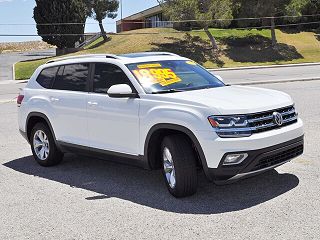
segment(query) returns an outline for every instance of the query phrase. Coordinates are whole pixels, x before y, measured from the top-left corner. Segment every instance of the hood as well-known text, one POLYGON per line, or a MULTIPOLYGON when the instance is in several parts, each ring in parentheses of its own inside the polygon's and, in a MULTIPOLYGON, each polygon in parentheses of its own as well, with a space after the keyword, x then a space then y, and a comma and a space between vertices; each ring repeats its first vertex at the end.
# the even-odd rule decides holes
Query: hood
POLYGON ((227 86, 225 87, 215 88, 198 90, 175 93, 163 94, 162 96, 178 103, 205 106, 212 109, 212 114, 228 115, 226 114, 243 114, 261 112, 288 106, 294 104, 291 98, 288 94, 274 90, 253 87, 239 86, 227 86))

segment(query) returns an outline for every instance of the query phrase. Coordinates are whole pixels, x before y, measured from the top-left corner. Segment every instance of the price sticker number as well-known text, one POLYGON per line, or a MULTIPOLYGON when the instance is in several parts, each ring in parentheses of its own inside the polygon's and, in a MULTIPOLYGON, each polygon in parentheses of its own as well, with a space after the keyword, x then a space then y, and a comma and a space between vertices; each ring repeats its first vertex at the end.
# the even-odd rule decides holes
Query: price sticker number
POLYGON ((167 86, 181 81, 181 80, 171 69, 167 68, 155 68, 151 69, 146 69, 134 70, 133 72, 134 74, 143 85, 152 84, 159 84, 162 86, 167 86))

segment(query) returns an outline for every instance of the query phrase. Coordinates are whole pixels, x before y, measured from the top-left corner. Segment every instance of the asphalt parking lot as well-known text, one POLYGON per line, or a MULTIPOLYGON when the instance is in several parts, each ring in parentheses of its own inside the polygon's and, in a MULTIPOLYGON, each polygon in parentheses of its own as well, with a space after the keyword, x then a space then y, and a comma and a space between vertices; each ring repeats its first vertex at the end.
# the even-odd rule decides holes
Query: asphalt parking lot
POLYGON ((320 122, 320 81, 311 81, 260 85, 264 87, 285 91, 294 98, 301 117, 305 123, 305 154, 289 163, 262 175, 230 185, 218 186, 207 182, 203 175, 200 176, 199 190, 196 195, 183 199, 175 199, 166 190, 160 172, 153 172, 133 167, 75 155, 67 155, 61 165, 51 168, 43 168, 34 163, 28 143, 19 135, 17 124, 17 110, 12 98, 17 86, 1 86, 5 91, 0 94, 0 239, 319 239, 320 233, 320 122))

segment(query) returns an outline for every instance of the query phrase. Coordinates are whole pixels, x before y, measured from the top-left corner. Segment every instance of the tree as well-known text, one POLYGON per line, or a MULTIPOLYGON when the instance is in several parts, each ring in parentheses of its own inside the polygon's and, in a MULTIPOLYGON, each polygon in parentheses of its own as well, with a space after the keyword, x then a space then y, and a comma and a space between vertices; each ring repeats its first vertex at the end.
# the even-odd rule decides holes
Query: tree
POLYGON ((226 21, 214 21, 214 19, 232 19, 232 0, 171 0, 163 1, 159 0, 158 2, 160 3, 164 10, 165 15, 172 21, 183 21, 196 20, 197 24, 201 26, 204 30, 208 37, 211 43, 213 50, 218 49, 218 46, 215 38, 209 30, 209 27, 222 27, 226 26, 230 24, 230 20, 226 21))
MULTIPOLYGON (((277 45, 276 30, 275 17, 280 16, 287 14, 292 3, 292 0, 234 0, 236 6, 240 6, 238 9, 238 17, 242 18, 246 18, 259 17, 266 19, 270 24, 271 33, 272 41, 272 46, 274 47, 277 45)), ((305 1, 301 0, 299 1, 305 1)))
POLYGON ((203 28, 205 32, 209 38, 213 47, 213 49, 218 49, 218 46, 214 37, 209 30, 209 27, 224 27, 230 25, 231 21, 231 20, 216 21, 212 21, 212 20, 217 19, 231 19, 233 18, 232 11, 232 2, 229 0, 197 0, 198 2, 198 7, 196 10, 196 19, 199 20, 199 23, 203 28))
POLYGON ((304 0, 307 2, 302 9, 302 13, 305 14, 319 14, 320 10, 320 1, 318 0, 304 0))
POLYGON ((85 0, 85 3, 87 7, 87 12, 88 16, 93 18, 97 21, 98 21, 101 33, 105 41, 109 40, 108 39, 102 22, 106 17, 111 18, 113 19, 117 17, 117 13, 119 6, 119 1, 117 0, 85 0))
POLYGON ((307 14, 305 15, 312 14, 318 14, 320 9, 320 1, 318 0, 292 0, 290 5, 287 8, 288 12, 294 15, 307 14))
POLYGON ((74 48, 76 42, 80 40, 84 33, 85 24, 86 16, 86 9, 83 1, 79 0, 36 0, 36 5, 34 9, 34 18, 37 24, 38 35, 42 37, 43 41, 56 46, 61 49, 64 48, 74 48), (80 23, 78 24, 67 24, 69 23, 80 23))

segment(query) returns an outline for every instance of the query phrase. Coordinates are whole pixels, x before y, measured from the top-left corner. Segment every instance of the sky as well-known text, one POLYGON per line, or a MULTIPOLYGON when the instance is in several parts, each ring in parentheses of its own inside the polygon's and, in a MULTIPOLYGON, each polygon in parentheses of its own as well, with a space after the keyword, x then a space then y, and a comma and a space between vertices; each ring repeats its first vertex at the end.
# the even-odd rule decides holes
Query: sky
MULTIPOLYGON (((35 6, 35 0, 0 0, 0 35, 7 34, 37 34, 34 18, 33 20, 33 9, 35 6), (35 24, 33 25, 6 25, 8 24, 35 24)), ((123 0, 123 17, 125 17, 148 8, 157 5, 157 0, 123 0)), ((36 40, 40 40, 42 38, 36 37, 6 37, 0 36, 0 42, 16 42, 36 40)), ((107 32, 115 32, 116 26, 115 21, 120 19, 120 7, 118 17, 119 18, 113 19, 105 19, 104 24, 107 32)), ((88 32, 99 32, 99 28, 97 24, 92 25, 88 24, 85 31, 88 32)), ((87 19, 87 23, 98 23, 91 19, 87 19)))

